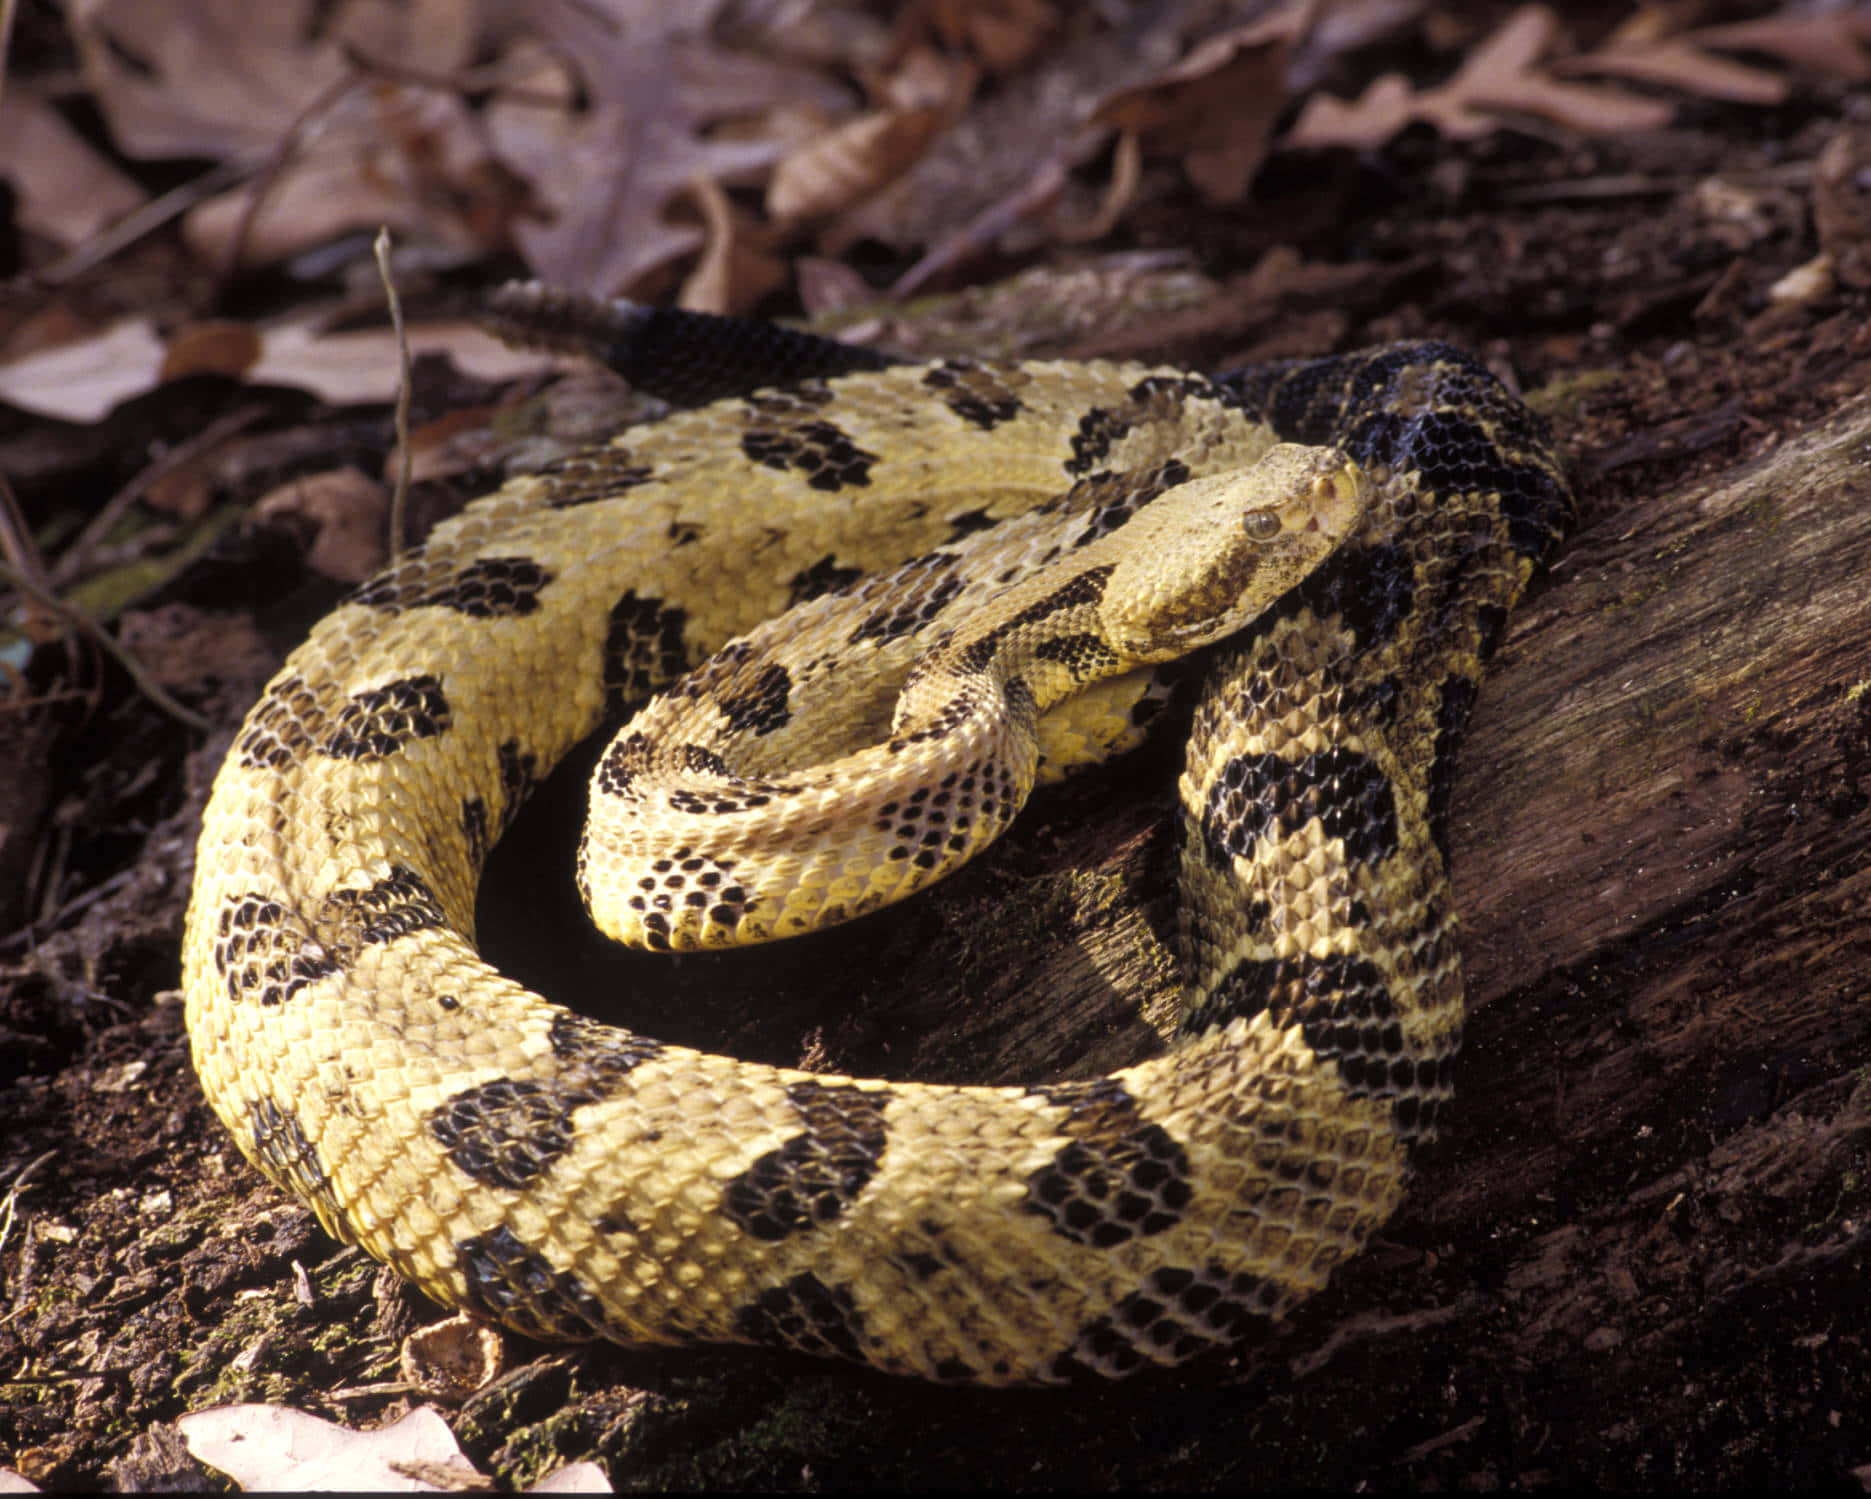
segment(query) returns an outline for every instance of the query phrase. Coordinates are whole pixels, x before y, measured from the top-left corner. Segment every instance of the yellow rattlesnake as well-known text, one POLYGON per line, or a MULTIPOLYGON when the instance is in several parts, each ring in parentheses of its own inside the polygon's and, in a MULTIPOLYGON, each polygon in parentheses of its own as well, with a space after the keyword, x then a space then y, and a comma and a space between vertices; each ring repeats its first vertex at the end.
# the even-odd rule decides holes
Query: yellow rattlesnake
POLYGON ((439 1297, 543 1338, 772 1343, 935 1379, 1006 1383, 1124 1374, 1231 1343, 1310 1292, 1389 1215, 1449 1088, 1462 1004, 1444 869, 1452 756, 1505 613, 1559 533, 1571 502, 1544 428, 1466 355, 1423 344, 1211 378, 1121 364, 901 364, 804 336, 638 310, 620 317, 619 365, 680 399, 715 395, 739 373, 763 392, 704 404, 503 486, 355 593, 290 658, 242 727, 206 813, 184 951, 188 1022, 205 1092, 250 1159, 321 1219, 439 1297), (1198 701, 1183 780, 1185 1013, 1176 1050, 1096 1082, 965 1089, 815 1075, 705 1055, 592 1023, 507 980, 476 957, 471 926, 481 860, 528 790, 578 741, 665 687, 601 760, 579 879, 605 923, 663 949, 761 937, 854 915, 940 875, 999 832, 1038 775, 1126 748, 1161 697, 1147 666, 1231 631, 1198 701))

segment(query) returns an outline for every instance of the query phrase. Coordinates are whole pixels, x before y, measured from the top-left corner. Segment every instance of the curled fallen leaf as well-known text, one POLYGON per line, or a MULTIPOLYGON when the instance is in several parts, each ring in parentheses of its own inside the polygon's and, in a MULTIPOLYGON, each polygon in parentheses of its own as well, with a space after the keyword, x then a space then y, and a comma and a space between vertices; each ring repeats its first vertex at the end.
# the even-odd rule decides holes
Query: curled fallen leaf
POLYGON ((1285 79, 1288 51, 1301 17, 1290 9, 1207 39, 1161 75, 1110 94, 1093 111, 1091 120, 1135 135, 1146 154, 1179 158, 1192 183, 1209 203, 1240 202, 1265 155, 1274 125, 1287 101, 1285 79))
POLYGON ((443 1418, 431 1408, 418 1408, 392 1424, 373 1431, 356 1432, 291 1408, 246 1403, 186 1414, 176 1419, 190 1453, 199 1461, 228 1475, 244 1489, 301 1492, 322 1490, 434 1492, 442 1488, 434 1479, 446 1474, 477 1487, 489 1486, 468 1462, 443 1418), (410 1468, 426 1473, 424 1477, 411 1477, 410 1468))
POLYGON ((854 206, 894 180, 922 157, 944 123, 945 111, 931 107, 877 110, 845 122, 809 140, 778 162, 768 187, 766 205, 769 216, 783 225, 821 218, 854 206))
POLYGON ((499 1331, 462 1313, 412 1332, 404 1341, 399 1354, 402 1377, 427 1397, 449 1404, 459 1404, 497 1377, 504 1368, 504 1347, 499 1331))
POLYGON ((384 531, 388 497, 384 487, 352 466, 296 479, 267 493, 253 506, 249 523, 257 527, 288 530, 305 541, 307 564, 321 575, 347 585, 361 582, 382 567, 386 554, 384 531))
POLYGON ((691 184, 690 199, 701 213, 706 233, 702 253, 677 294, 677 305, 683 309, 720 315, 747 313, 764 297, 787 286, 791 277, 784 261, 767 247, 774 237, 771 231, 735 206, 717 182, 700 177, 691 184))
POLYGON ((11 81, 0 101, 0 139, 8 143, 0 155, 0 176, 11 182, 17 201, 19 225, 66 248, 78 245, 145 201, 146 194, 79 135, 54 108, 11 81))
MULTIPOLYGON (((199 1461, 228 1475, 244 1489, 284 1492, 338 1491, 431 1492, 493 1489, 493 1483, 468 1463, 446 1421, 431 1407, 419 1407, 393 1423, 370 1431, 357 1432, 292 1408, 245 1403, 186 1414, 176 1420, 190 1453, 199 1461)), ((602 1469, 592 1462, 567 1464, 524 1492, 533 1493, 609 1493, 613 1491, 602 1469)))
POLYGON ((935 0, 919 8, 937 34, 952 47, 965 48, 990 72, 1007 73, 1025 64, 1046 41, 1059 18, 1049 0, 935 0))

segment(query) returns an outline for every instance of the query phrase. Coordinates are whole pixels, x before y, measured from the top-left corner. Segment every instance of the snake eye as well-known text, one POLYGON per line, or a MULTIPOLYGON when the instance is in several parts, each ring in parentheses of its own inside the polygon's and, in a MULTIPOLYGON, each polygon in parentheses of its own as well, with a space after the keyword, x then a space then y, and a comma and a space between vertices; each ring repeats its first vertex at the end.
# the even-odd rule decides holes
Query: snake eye
POLYGON ((1271 508, 1249 509, 1243 513, 1242 521, 1245 532, 1252 539, 1258 541, 1270 540, 1279 534, 1282 528, 1282 523, 1277 513, 1271 508))

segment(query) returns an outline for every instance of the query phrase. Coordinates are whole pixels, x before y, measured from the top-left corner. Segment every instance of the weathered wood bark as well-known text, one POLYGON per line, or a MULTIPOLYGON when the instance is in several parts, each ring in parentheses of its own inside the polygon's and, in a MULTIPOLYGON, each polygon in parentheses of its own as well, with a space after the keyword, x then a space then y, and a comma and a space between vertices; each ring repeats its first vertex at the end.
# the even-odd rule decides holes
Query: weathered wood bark
MULTIPOLYGON (((1864 1270, 1871 1257, 1871 1085, 1871 919, 1871 400, 1859 400, 1810 432, 1715 478, 1627 506, 1577 537, 1509 626, 1465 748, 1454 816, 1454 863, 1472 1015, 1456 1105, 1405 1209, 1381 1241, 1237 1374, 1213 1371, 1105 1392, 989 1398, 806 1374, 811 1409, 834 1399, 853 1425, 790 1449, 829 1482, 1292 1483, 1732 1483, 1837 1480, 1870 1460, 1864 1270), (986 1455, 1012 1442, 1023 1455, 1015 1469, 986 1455)), ((665 996, 621 1017, 659 1033, 789 1061, 812 1024, 811 1065, 960 1081, 1092 1075, 1153 1052, 1173 1003, 1172 744, 1042 798, 1004 849, 917 905, 819 942, 684 966, 672 1014, 664 977, 608 968, 665 996), (749 993, 774 1006, 769 1020, 738 1032, 749 993)))

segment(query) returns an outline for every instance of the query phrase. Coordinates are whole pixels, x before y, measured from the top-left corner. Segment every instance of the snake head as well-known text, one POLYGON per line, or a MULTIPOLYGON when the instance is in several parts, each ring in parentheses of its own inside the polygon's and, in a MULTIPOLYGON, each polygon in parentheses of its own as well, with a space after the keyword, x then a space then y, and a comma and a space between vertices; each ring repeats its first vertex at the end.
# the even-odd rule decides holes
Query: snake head
POLYGON ((1165 492, 1110 538, 1117 559, 1102 611, 1113 645, 1139 662, 1167 660, 1235 632, 1312 572, 1360 523, 1368 508, 1371 484, 1365 472, 1341 450, 1279 443, 1249 467, 1192 479, 1165 492))

